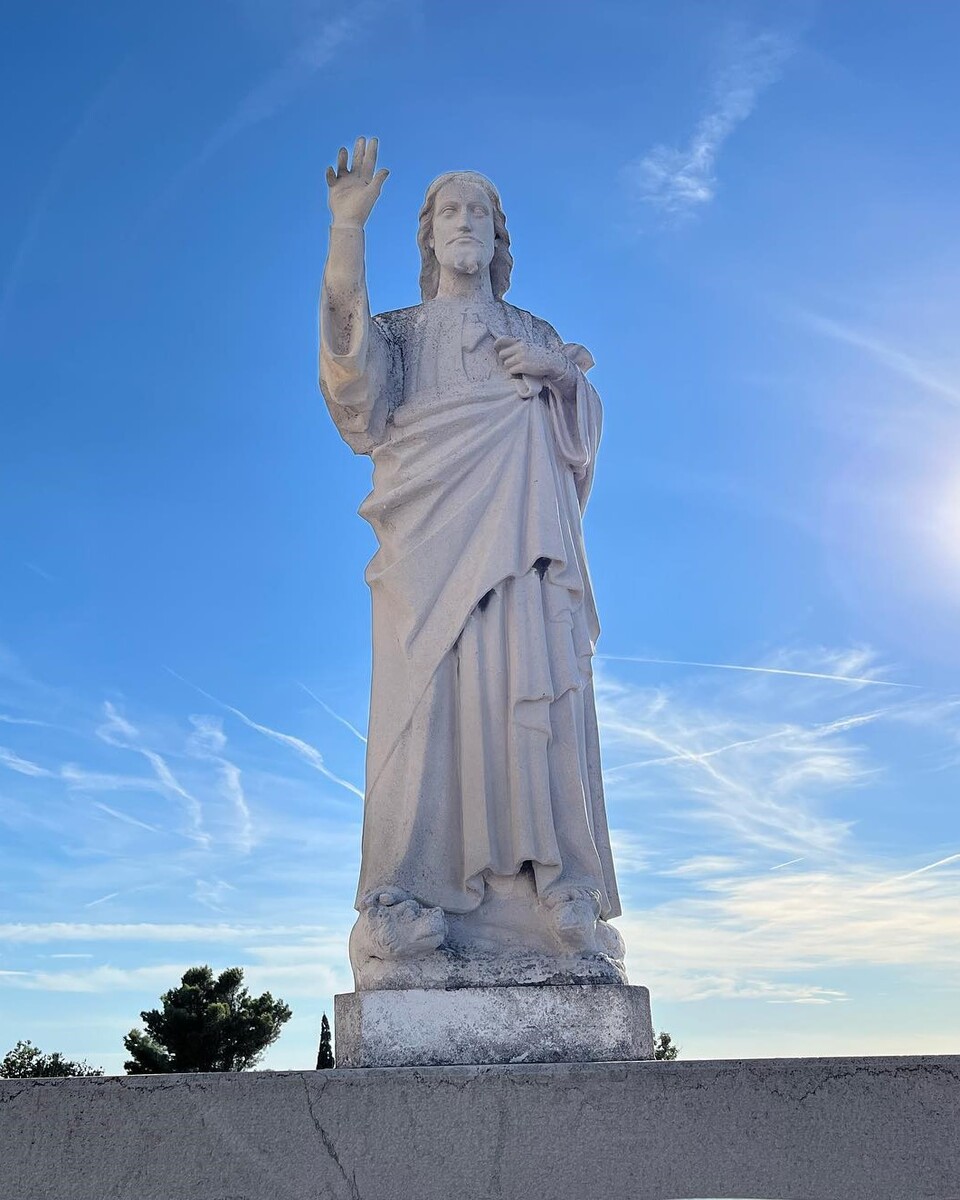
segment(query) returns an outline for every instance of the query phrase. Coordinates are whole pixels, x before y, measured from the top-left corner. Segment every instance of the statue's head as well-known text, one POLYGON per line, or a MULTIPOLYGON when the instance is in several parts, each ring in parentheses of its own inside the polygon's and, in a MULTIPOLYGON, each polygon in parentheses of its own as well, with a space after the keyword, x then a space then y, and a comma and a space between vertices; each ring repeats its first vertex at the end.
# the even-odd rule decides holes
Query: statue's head
POLYGON ((420 277, 421 296, 425 302, 437 296, 441 266, 471 275, 480 270, 489 270, 493 295, 499 300, 509 288, 513 261, 509 247, 510 242, 499 194, 491 181, 478 172, 458 171, 440 175, 428 188, 419 217, 418 241, 422 263, 420 277))

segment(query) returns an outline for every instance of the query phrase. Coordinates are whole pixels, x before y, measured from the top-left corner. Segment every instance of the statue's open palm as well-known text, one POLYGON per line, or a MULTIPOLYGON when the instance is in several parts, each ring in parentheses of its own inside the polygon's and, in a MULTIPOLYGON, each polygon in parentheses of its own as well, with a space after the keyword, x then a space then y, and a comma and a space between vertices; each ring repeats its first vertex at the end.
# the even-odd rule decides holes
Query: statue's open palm
POLYGON ((363 227, 380 194, 383 184, 389 173, 387 169, 376 170, 379 139, 358 137, 355 142, 352 165, 348 166, 348 151, 343 146, 339 149, 336 168, 328 167, 326 173, 328 188, 328 201, 335 225, 353 225, 363 227))

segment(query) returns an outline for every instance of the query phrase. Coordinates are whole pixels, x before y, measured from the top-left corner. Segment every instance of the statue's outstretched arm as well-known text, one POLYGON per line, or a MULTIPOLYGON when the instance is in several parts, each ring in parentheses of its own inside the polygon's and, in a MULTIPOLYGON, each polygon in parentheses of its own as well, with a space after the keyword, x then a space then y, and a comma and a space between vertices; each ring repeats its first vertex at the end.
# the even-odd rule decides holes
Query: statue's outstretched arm
POLYGON ((367 307, 363 228, 378 198, 388 173, 386 169, 376 170, 378 143, 376 137, 368 140, 361 137, 355 143, 352 166, 348 166, 347 148, 339 148, 336 168, 327 167, 328 201, 332 218, 327 260, 324 273, 321 315, 321 336, 332 353, 343 355, 349 353, 356 337, 356 316, 358 309, 367 307))
POLYGON ((376 169, 377 139, 358 138, 354 148, 352 165, 348 166, 347 149, 340 147, 336 168, 329 167, 326 174, 332 220, 320 302, 320 385, 341 434, 358 452, 367 452, 377 437, 376 426, 383 426, 391 353, 381 330, 371 318, 365 276, 364 225, 377 200, 388 171, 376 169))

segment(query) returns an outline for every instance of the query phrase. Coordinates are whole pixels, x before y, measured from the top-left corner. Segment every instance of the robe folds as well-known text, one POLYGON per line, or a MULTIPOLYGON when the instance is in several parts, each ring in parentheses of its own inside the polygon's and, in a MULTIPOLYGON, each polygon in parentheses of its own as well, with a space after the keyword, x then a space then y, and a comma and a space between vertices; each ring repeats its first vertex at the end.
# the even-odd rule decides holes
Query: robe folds
POLYGON ((469 302, 441 299, 371 318, 362 297, 353 316, 347 353, 335 353, 321 322, 321 388, 343 439, 373 460, 373 488, 359 510, 375 531, 379 546, 365 573, 372 594, 373 667, 358 908, 365 897, 394 886, 451 913, 469 913, 481 903, 488 876, 513 876, 530 863, 539 897, 580 887, 599 893, 603 918, 620 914, 604 805, 591 662, 599 629, 584 551, 581 517, 589 492, 601 426, 600 400, 580 367, 593 363, 582 347, 564 346, 548 324, 502 301, 469 302), (500 364, 492 343, 503 334, 565 351, 573 366, 575 399, 535 379, 530 399, 500 364))

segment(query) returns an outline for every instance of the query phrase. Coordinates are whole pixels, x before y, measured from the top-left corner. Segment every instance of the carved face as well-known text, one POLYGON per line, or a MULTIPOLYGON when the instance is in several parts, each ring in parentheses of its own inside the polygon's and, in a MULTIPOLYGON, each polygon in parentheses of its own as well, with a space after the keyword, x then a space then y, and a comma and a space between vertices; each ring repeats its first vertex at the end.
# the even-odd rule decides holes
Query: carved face
POLYGON ((435 197, 431 244, 441 268, 472 275, 489 267, 494 255, 495 240, 492 203, 484 189, 475 183, 464 181, 450 181, 442 187, 435 197))

